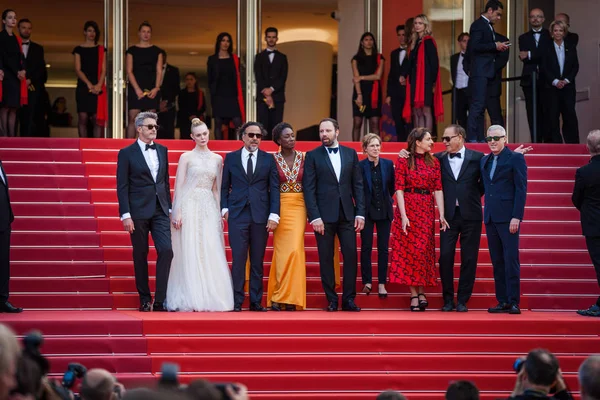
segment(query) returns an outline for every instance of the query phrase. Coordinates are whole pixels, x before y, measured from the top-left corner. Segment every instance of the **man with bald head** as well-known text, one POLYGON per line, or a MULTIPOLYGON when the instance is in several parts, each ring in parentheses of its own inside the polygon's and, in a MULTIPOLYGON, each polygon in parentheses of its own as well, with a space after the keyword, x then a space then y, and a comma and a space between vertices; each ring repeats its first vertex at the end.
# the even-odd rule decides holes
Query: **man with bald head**
POLYGON ((570 26, 570 18, 568 14, 564 13, 560 13, 555 16, 555 21, 560 21, 564 22, 567 26, 568 30, 568 33, 564 39, 565 42, 572 47, 576 47, 578 44, 579 40, 579 36, 578 34, 571 31, 570 26))
POLYGON ((535 108, 537 110, 537 142, 543 142, 542 135, 546 131, 543 126, 543 121, 542 114, 543 110, 542 101, 542 85, 540 81, 539 67, 544 50, 548 46, 552 44, 552 39, 548 30, 542 27, 545 20, 544 13, 540 8, 533 8, 529 14, 529 19, 531 30, 519 36, 519 57, 523 63, 521 85, 525 98, 528 122, 532 141, 533 143, 533 113, 535 108), (535 107, 533 105, 533 73, 536 72, 536 82, 537 102, 535 107))
POLYGON ((80 393, 82 400, 118 400, 123 394, 124 390, 122 385, 118 383, 113 375, 104 369, 90 369, 83 379, 81 386, 80 393))
POLYGON ((592 355, 585 360, 580 367, 578 375, 580 390, 580 396, 582 400, 596 400, 600 399, 600 355, 592 355))
POLYGON ((566 400, 572 400, 572 396, 569 392, 563 378, 557 358, 547 350, 543 349, 534 349, 528 353, 527 357, 523 359, 517 378, 514 390, 508 400, 545 400, 549 399, 566 400), (552 396, 551 390, 556 391, 552 396))

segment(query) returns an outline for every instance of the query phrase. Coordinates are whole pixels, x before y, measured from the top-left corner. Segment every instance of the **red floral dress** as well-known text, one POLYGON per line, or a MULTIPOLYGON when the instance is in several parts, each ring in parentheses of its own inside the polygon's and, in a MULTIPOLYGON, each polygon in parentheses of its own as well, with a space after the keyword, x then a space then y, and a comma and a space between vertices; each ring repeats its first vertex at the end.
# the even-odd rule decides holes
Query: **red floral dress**
POLYGON ((437 279, 435 265, 435 220, 434 191, 442 190, 440 165, 436 157, 432 166, 426 165, 423 155, 416 154, 415 159, 415 167, 413 171, 408 168, 408 159, 398 158, 395 164, 395 190, 422 189, 430 190, 430 194, 410 193, 404 191, 404 196, 406 212, 410 225, 407 229, 407 235, 402 230, 402 221, 400 211, 396 208, 392 229, 390 260, 390 282, 403 284, 411 286, 437 286, 437 279))

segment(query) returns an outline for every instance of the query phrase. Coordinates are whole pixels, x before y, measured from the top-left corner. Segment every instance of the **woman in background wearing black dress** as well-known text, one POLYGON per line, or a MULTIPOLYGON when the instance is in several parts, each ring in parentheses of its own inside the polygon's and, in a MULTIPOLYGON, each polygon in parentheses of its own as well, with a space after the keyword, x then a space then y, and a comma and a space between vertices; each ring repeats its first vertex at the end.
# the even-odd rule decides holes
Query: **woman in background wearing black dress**
POLYGON ((21 45, 20 38, 15 34, 17 23, 16 11, 9 9, 5 9, 2 14, 3 29, 0 33, 0 76, 2 80, 2 85, 0 105, 0 136, 15 136, 15 129, 17 113, 17 109, 22 105, 27 104, 27 94, 25 65, 25 61, 21 45))
POLYGON ((354 91, 353 92, 353 141, 360 141, 363 121, 363 118, 367 118, 369 122, 369 132, 379 134, 379 119, 381 116, 381 79, 384 67, 384 58, 377 50, 375 39, 372 33, 366 32, 361 37, 357 53, 351 61, 353 72, 354 91))
POLYGON ((129 82, 128 89, 128 96, 129 120, 127 132, 129 138, 135 138, 135 118, 140 111, 149 111, 156 112, 159 106, 160 97, 159 95, 163 65, 163 58, 160 48, 150 43, 152 32, 152 26, 147 22, 143 22, 138 29, 139 43, 130 47, 127 51, 126 67, 129 82))
POLYGON ((88 137, 88 129, 90 120, 94 123, 93 132, 93 137, 98 138, 102 137, 102 130, 107 121, 107 97, 105 83, 106 67, 105 50, 104 46, 98 44, 100 33, 99 25, 94 21, 87 21, 84 25, 83 33, 86 41, 81 45, 75 47, 72 53, 75 57, 75 71, 78 78, 76 93, 76 98, 78 118, 78 131, 81 138, 88 137))
POLYGON ((177 123, 180 130, 180 138, 187 138, 191 133, 191 122, 194 118, 198 118, 205 123, 206 118, 205 114, 206 108, 206 104, 203 91, 198 87, 196 74, 192 72, 188 72, 185 76, 185 88, 181 90, 178 96, 178 110, 177 123))
POLYGON ((408 123, 412 120, 414 127, 424 127, 431 131, 433 126, 432 107, 438 120, 444 115, 439 69, 439 60, 436 43, 432 36, 431 25, 426 15, 420 14, 414 18, 412 35, 409 54, 407 71, 408 75, 407 84, 407 97, 411 101, 406 101, 403 112, 403 116, 408 123))
POLYGON ((215 46, 215 53, 208 58, 207 66, 208 72, 208 78, 213 114, 215 121, 214 133, 217 140, 223 139, 222 124, 227 124, 231 121, 236 129, 241 126, 245 118, 244 111, 244 103, 241 85, 239 66, 240 65, 238 56, 233 53, 233 43, 231 35, 227 32, 223 32, 218 35, 215 46))

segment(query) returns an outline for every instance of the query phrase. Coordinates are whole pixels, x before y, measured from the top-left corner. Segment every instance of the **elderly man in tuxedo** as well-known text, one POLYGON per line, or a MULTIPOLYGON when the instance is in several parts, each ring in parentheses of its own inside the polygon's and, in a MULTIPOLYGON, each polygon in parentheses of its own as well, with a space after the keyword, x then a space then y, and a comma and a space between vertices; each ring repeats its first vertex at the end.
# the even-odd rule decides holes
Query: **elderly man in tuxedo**
POLYGON ((492 153, 482 158, 480 164, 481 174, 484 185, 485 197, 484 220, 490 255, 493 266, 496 296, 498 305, 487 310, 491 313, 502 313, 519 314, 520 288, 519 236, 520 226, 524 214, 527 190, 527 168, 523 154, 512 151, 506 146, 507 139, 505 129, 498 125, 493 125, 488 128, 486 140, 492 153))
MULTIPOLYGON (((575 184, 572 197, 572 201, 575 207, 580 211, 582 232, 585 237, 587 246, 596 274, 599 286, 600 284, 600 130, 592 130, 587 137, 587 146, 591 156, 589 163, 576 171, 575 180, 575 184)), ((600 296, 595 304, 586 310, 579 310, 578 314, 586 316, 600 317, 600 296)))

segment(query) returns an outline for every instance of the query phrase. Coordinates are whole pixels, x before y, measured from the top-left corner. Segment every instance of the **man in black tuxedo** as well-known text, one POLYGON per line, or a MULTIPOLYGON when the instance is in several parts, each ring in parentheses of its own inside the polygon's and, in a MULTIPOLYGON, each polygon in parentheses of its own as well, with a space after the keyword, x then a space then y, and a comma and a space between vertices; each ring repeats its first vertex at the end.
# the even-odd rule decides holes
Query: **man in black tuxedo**
POLYGON ((26 19, 22 19, 18 22, 19 34, 22 40, 26 69, 26 74, 28 90, 28 106, 20 107, 19 112, 20 133, 21 137, 46 136, 47 131, 46 126, 46 121, 44 117, 43 96, 47 79, 47 73, 43 47, 31 40, 32 24, 30 20, 26 19))
MULTIPOLYGON (((501 101, 502 87, 502 71, 508 63, 509 57, 509 50, 506 51, 499 53, 494 60, 494 64, 495 74, 494 78, 488 81, 486 104, 486 108, 492 125, 499 125, 503 127, 506 125, 502 113, 501 101)), ((496 32, 496 38, 502 42, 508 42, 508 38, 496 32)))
POLYGON ((262 138, 266 136, 266 131, 259 122, 247 122, 239 128, 240 139, 245 143, 241 149, 227 154, 224 161, 221 191, 221 210, 223 217, 228 223, 230 245, 232 252, 232 274, 234 293, 234 311, 240 312, 244 298, 244 288, 247 257, 250 257, 250 275, 249 279, 250 311, 267 311, 262 305, 263 287, 263 261, 269 233, 277 228, 279 222, 280 204, 279 177, 276 164, 273 156, 259 149, 262 138))
POLYGON ((285 98, 285 88, 288 72, 288 63, 286 55, 276 50, 276 46, 278 38, 278 30, 273 27, 268 27, 265 31, 265 40, 267 44, 267 48, 255 57, 255 76, 257 87, 257 111, 258 121, 263 125, 267 132, 267 136, 270 136, 275 125, 283 121, 285 98))
POLYGON ((162 83, 160 87, 161 102, 159 107, 158 119, 160 126, 157 138, 162 139, 174 139, 175 127, 175 120, 177 115, 176 106, 176 100, 180 89, 180 74, 178 68, 167 63, 167 53, 163 50, 163 66, 162 83))
POLYGON ((469 61, 469 88, 471 96, 471 102, 469 108, 468 125, 467 130, 468 138, 470 142, 484 141, 484 113, 486 105, 489 81, 494 79, 496 75, 494 64, 495 59, 498 53, 508 50, 509 43, 499 41, 493 28, 493 24, 501 19, 504 5, 498 0, 488 0, 485 7, 485 11, 478 20, 472 23, 470 30, 470 37, 467 50, 469 61))
POLYGON ((134 124, 139 137, 133 144, 120 150, 118 155, 117 170, 117 192, 119 204, 119 211, 124 228, 130 235, 133 248, 133 257, 136 285, 140 298, 140 312, 157 311, 167 311, 165 304, 168 277, 173 256, 170 226, 170 215, 172 207, 169 178, 167 148, 154 142, 158 131, 157 114, 152 112, 141 112, 136 117, 134 124), (148 280, 148 235, 150 231, 158 256, 156 264, 156 292, 153 307, 151 293, 148 280))
MULTIPOLYGON (((580 211, 581 219, 582 232, 586 239, 588 251, 596 272, 598 283, 600 286, 600 130, 593 130, 588 134, 587 141, 587 146, 591 156, 590 162, 576 171, 575 180, 575 184, 572 197, 572 201, 575 207, 580 211)), ((588 316, 600 317, 600 296, 596 303, 586 310, 579 310, 577 314, 588 316)))
POLYGON ((361 311, 354 301, 356 294, 357 255, 356 232, 360 232, 365 226, 365 204, 362 174, 356 150, 338 144, 339 126, 336 120, 327 117, 319 123, 319 135, 323 145, 307 153, 305 161, 303 180, 305 201, 309 220, 314 230, 317 242, 322 284, 328 301, 327 311, 338 311, 338 298, 335 288, 334 265, 333 266, 335 236, 338 236, 343 257, 343 284, 342 311, 361 311))
POLYGON ((570 28, 570 17, 568 14, 564 13, 560 13, 555 16, 555 21, 561 21, 565 23, 566 24, 569 31, 564 40, 567 43, 573 47, 577 47, 579 40, 579 35, 576 33, 571 31, 570 28))
POLYGON ((519 236, 520 226, 524 214, 527 190, 527 168, 523 154, 511 151, 506 145, 506 132, 504 128, 498 125, 493 125, 488 128, 486 139, 492 153, 483 157, 480 163, 481 174, 484 185, 485 197, 484 220, 491 260, 493 265, 496 296, 498 302, 497 306, 487 309, 491 313, 502 313, 519 314, 520 288, 519 236))
POLYGON ((455 90, 453 90, 453 109, 455 113, 452 121, 461 126, 467 126, 467 115, 469 107, 469 94, 468 87, 469 77, 464 67, 465 61, 465 55, 468 45, 469 39, 469 35, 466 31, 459 35, 457 40, 461 51, 451 56, 450 62, 451 68, 451 77, 453 86, 455 90))
POLYGON ((11 225, 14 220, 14 216, 12 210, 10 202, 8 182, 7 176, 0 160, 0 313, 20 313, 24 309, 13 306, 8 300, 9 296, 10 264, 10 247, 11 225))
POLYGON ((406 121, 403 119, 402 114, 406 97, 406 78, 405 80, 407 61, 408 61, 406 44, 407 42, 405 27, 404 25, 397 25, 396 31, 400 47, 392 51, 390 57, 390 61, 391 65, 387 81, 387 92, 386 103, 391 106, 392 115, 394 120, 397 137, 397 141, 402 142, 406 142, 409 131, 406 121))
POLYGON ((481 197, 485 191, 481 180, 480 163, 485 154, 469 149, 464 146, 466 135, 464 128, 458 125, 450 125, 445 129, 442 139, 447 151, 434 154, 440 160, 446 217, 450 227, 440 233, 440 257, 439 262, 443 293, 444 305, 441 311, 451 311, 455 309, 454 296, 454 261, 457 241, 460 235, 461 263, 456 309, 459 313, 468 311, 466 304, 472 295, 476 274, 482 227, 482 210, 481 197))
POLYGON ((529 19, 531 30, 520 35, 518 40, 519 44, 519 58, 523 63, 522 76, 520 84, 522 88, 525 99, 528 122, 531 135, 531 141, 534 142, 533 117, 534 109, 537 111, 537 124, 536 139, 538 143, 544 142, 543 137, 546 131, 544 127, 543 108, 543 85, 540 77, 539 68, 543 53, 545 48, 551 45, 552 41, 549 31, 542 26, 545 20, 544 13, 540 8, 530 10, 529 19), (533 105, 533 75, 534 71, 537 74, 536 89, 537 100, 535 109, 533 105))

